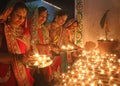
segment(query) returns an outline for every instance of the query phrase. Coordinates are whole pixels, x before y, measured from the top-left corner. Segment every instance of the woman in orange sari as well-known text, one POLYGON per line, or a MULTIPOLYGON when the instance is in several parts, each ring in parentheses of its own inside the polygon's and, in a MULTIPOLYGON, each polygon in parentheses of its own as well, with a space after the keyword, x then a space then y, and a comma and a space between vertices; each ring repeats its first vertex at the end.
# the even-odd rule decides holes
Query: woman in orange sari
POLYGON ((29 51, 30 47, 30 37, 29 32, 25 26, 25 21, 27 14, 28 10, 26 6, 23 2, 17 2, 4 13, 3 14, 2 16, 4 17, 2 22, 0 24, 0 36, 1 40, 0 53, 0 86, 10 86, 8 85, 15 86, 32 86, 34 80, 33 79, 31 75, 30 74, 30 70, 25 67, 24 63, 27 58, 27 55, 25 58, 26 53, 29 51))
MULTIPOLYGON (((62 69, 62 64, 64 63, 62 58, 65 58, 60 55, 60 52, 61 48, 60 50, 62 43, 63 32, 64 28, 63 30, 63 25, 64 25, 68 17, 67 13, 63 10, 58 10, 60 11, 57 11, 52 22, 47 24, 46 26, 49 30, 49 37, 51 38, 49 38, 51 46, 52 54, 54 58, 53 60, 53 64, 51 65, 53 72, 52 70, 53 74, 53 76, 56 71, 57 73, 60 72, 60 73, 63 72, 62 69)), ((64 64, 63 66, 65 66, 64 64)))
POLYGON ((75 38, 76 34, 75 36, 76 30, 76 29, 80 28, 80 26, 77 20, 73 18, 69 20, 65 25, 65 27, 63 33, 62 43, 64 46, 68 46, 69 45, 73 47, 73 51, 74 50, 76 51, 68 52, 67 53, 67 60, 68 64, 72 64, 74 61, 74 56, 75 58, 77 54, 77 50, 81 50, 81 48, 77 45, 76 44, 76 36, 75 38))

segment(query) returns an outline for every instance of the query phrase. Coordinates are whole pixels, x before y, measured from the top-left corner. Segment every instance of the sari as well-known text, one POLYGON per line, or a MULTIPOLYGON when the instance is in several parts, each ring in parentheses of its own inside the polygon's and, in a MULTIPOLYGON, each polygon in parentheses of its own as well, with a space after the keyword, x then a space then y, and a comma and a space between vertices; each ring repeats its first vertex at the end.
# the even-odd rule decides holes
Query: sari
POLYGON ((63 30, 62 26, 54 29, 53 30, 52 25, 48 26, 50 27, 49 31, 50 33, 49 37, 50 35, 50 42, 53 44, 58 46, 59 48, 61 44, 61 39, 63 31, 63 30))
MULTIPOLYGON (((29 31, 27 30, 25 30, 21 27, 19 31, 18 30, 18 34, 15 34, 13 28, 12 28, 8 25, 4 24, 4 28, 5 29, 1 30, 2 36, 3 34, 3 39, 7 39, 3 42, 2 43, 2 45, 4 45, 3 43, 5 43, 7 47, 6 49, 7 49, 5 53, 9 53, 11 57, 12 55, 13 59, 11 63, 12 64, 0 64, 0 70, 3 70, 0 73, 0 77, 3 77, 1 78, 0 79, 0 86, 10 86, 8 85, 15 86, 32 86, 32 85, 34 81, 31 75, 30 76, 30 72, 29 69, 25 68, 25 67, 20 59, 23 54, 25 54, 27 50, 27 42, 29 39, 28 40, 29 36, 29 31), (21 34, 24 36, 19 35, 21 34), (7 78, 5 77, 8 76, 7 78)), ((1 50, 2 52, 2 49, 1 50)))
POLYGON ((52 23, 48 23, 48 26, 47 26, 49 29, 49 35, 50 39, 49 37, 50 40, 50 44, 52 44, 56 46, 57 48, 54 50, 52 51, 54 51, 58 54, 51 55, 54 57, 53 62, 51 66, 52 67, 53 77, 55 72, 60 73, 62 73, 62 65, 63 61, 61 60, 63 60, 61 55, 59 54, 61 53, 58 48, 60 48, 62 44, 63 30, 62 26, 61 26, 57 28, 54 28, 53 30, 52 23))
MULTIPOLYGON (((45 25, 41 25, 40 27, 34 28, 34 26, 31 27, 31 36, 32 34, 31 38, 32 36, 32 41, 33 45, 35 45, 37 49, 37 51, 40 55, 44 55, 51 56, 49 45, 49 32, 48 27, 47 29, 45 25)), ((44 74, 50 76, 51 76, 51 67, 49 66, 47 67, 46 67, 42 70, 47 73, 44 74)))
POLYGON ((39 27, 37 31, 38 31, 38 42, 39 40, 38 48, 39 53, 42 54, 50 55, 49 46, 49 30, 46 28, 45 27, 43 24, 40 29, 39 27), (43 45, 42 44, 47 46, 40 46, 39 45, 39 44, 43 45), (41 51, 41 49, 42 49, 42 50, 41 51))
MULTIPOLYGON (((34 53, 39 53, 40 55, 44 55, 51 56, 49 45, 49 30, 44 26, 46 25, 41 24, 43 25, 38 25, 38 21, 37 23, 38 19, 37 21, 38 17, 37 19, 38 15, 37 10, 36 10, 33 16, 35 17, 31 17, 29 21, 28 22, 30 30, 31 36, 31 41, 33 52, 34 53), (34 16, 35 15, 37 16, 34 16)), ((44 68, 40 68, 36 73, 36 70, 33 69, 33 75, 35 79, 35 83, 34 84, 38 86, 41 85, 39 84, 43 82, 40 80, 42 74, 42 76, 46 79, 42 79, 44 80, 48 82, 49 82, 50 79, 48 78, 50 77, 52 73, 51 71, 51 67, 49 66, 48 66, 44 68)))

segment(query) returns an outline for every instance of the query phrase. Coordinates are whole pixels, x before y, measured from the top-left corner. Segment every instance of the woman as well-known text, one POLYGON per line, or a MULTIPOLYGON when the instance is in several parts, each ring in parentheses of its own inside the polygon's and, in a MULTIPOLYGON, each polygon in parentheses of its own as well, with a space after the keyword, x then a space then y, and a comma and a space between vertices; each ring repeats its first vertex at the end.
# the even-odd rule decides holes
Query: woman
MULTIPOLYGON (((75 38, 76 39, 75 35, 76 37, 75 33, 76 31, 75 30, 79 28, 80 28, 80 26, 77 20, 73 18, 69 20, 65 25, 65 27, 63 33, 62 43, 64 46, 68 46, 69 45, 75 47, 73 48, 78 50, 79 49, 80 51, 81 48, 74 43, 76 43, 75 40, 76 42, 75 38)), ((67 52, 67 60, 68 64, 74 63, 73 62, 74 59, 73 56, 74 58, 77 52, 75 51, 73 52, 67 52)))
MULTIPOLYGON (((41 55, 48 55, 48 56, 50 55, 49 44, 49 30, 46 28, 45 27, 44 23, 45 23, 47 19, 48 13, 47 9, 44 7, 42 6, 37 8, 32 16, 29 21, 30 29, 31 33, 32 41, 31 41, 34 54, 35 53, 39 53, 41 55)), ((33 73, 34 77, 35 77, 35 81, 34 86, 40 86, 42 83, 42 82, 46 81, 44 84, 43 82, 44 86, 46 83, 47 82, 49 82, 49 77, 51 74, 51 67, 49 66, 38 70, 36 71, 38 72, 33 73), (42 80, 41 78, 42 76, 42 80), (43 80, 45 81, 42 81, 43 80)))
POLYGON ((79 24, 77 20, 73 18, 74 19, 70 19, 65 25, 64 31, 63 34, 64 36, 62 40, 62 43, 66 45, 66 44, 70 44, 74 46, 75 46, 75 40, 76 42, 75 38, 76 40, 75 35, 75 30, 79 28, 80 28, 79 24))
POLYGON ((60 43, 63 29, 63 25, 64 25, 67 19, 68 15, 66 14, 67 13, 62 10, 61 10, 57 12, 56 13, 54 19, 50 25, 49 24, 50 38, 50 43, 60 47, 60 43))
POLYGON ((28 69, 26 68, 25 67, 23 63, 26 60, 27 56, 26 58, 24 57, 27 52, 29 51, 30 47, 30 37, 29 32, 25 26, 25 21, 27 14, 28 10, 26 6, 23 2, 17 2, 17 3, 8 9, 3 15, 3 16, 7 18, 2 19, 4 20, 0 23, 0 34, 2 41, 1 39, 0 54, 0 86, 10 86, 8 85, 15 86, 32 86, 33 82, 33 78, 32 78, 28 69), (3 19, 8 19, 6 20, 3 19))
POLYGON ((41 6, 42 7, 39 7, 35 10, 34 15, 33 14, 29 21, 30 28, 32 40, 32 44, 33 50, 37 50, 35 48, 39 47, 38 50, 39 51, 33 51, 36 52, 34 53, 39 52, 39 54, 47 54, 45 53, 49 54, 48 53, 46 50, 46 48, 49 46, 47 46, 49 43, 49 31, 46 27, 45 29, 44 23, 45 23, 47 19, 48 13, 47 9, 45 7, 41 6), (42 50, 39 50, 39 48, 42 48, 42 50))
POLYGON ((46 26, 49 30, 50 44, 51 44, 52 56, 54 57, 52 67, 51 65, 53 72, 52 70, 53 73, 57 72, 61 72, 59 73, 63 72, 61 68, 62 57, 60 55, 60 50, 61 44, 62 38, 61 40, 63 31, 63 26, 65 23, 68 17, 67 13, 62 10, 58 10, 60 11, 57 11, 54 18, 52 22, 47 24, 46 26))

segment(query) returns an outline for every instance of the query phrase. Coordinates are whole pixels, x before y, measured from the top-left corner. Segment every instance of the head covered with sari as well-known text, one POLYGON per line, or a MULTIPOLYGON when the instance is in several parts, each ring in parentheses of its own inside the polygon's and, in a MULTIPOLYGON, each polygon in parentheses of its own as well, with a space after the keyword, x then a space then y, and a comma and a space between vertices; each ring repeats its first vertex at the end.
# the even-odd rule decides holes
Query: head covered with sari
POLYGON ((12 56, 13 58, 12 63, 11 61, 13 71, 17 82, 18 86, 32 86, 33 82, 32 78, 31 77, 29 72, 25 70, 27 69, 25 67, 19 58, 19 55, 26 53, 27 47, 28 47, 28 43, 26 43, 30 41, 29 36, 29 31, 25 29, 27 27, 26 23, 25 19, 26 20, 27 13, 28 11, 27 7, 24 2, 22 2, 18 0, 12 0, 12 2, 10 2, 7 6, 7 7, 3 13, 0 18, 1 18, 2 22, 5 22, 5 26, 4 31, 5 31, 5 35, 7 42, 8 51, 13 54, 12 56))

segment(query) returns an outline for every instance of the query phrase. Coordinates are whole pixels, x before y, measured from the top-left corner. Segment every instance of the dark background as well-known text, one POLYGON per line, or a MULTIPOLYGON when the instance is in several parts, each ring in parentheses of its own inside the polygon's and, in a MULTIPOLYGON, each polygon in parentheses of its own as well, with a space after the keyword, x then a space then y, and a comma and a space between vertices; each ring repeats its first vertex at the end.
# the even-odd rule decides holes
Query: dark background
MULTIPOLYGON (((61 8, 67 12, 69 16, 70 17, 74 17, 74 4, 75 4, 74 0, 43 0, 46 1, 61 8)), ((8 2, 12 0, 0 0, 0 15, 2 13, 5 8, 7 4, 8 3, 10 3, 8 2)), ((27 3, 28 2, 37 1, 35 0, 21 0, 27 3)))
POLYGON ((7 4, 10 0, 0 0, 0 15, 2 13, 5 8, 7 4))
POLYGON ((74 6, 75 2, 74 1, 76 0, 43 0, 46 1, 55 5, 61 8, 66 11, 69 15, 70 17, 74 17, 74 6))

